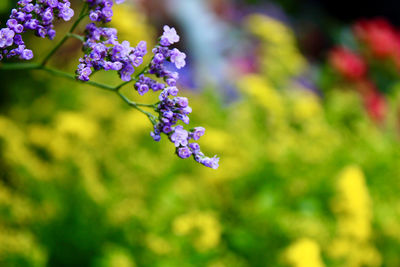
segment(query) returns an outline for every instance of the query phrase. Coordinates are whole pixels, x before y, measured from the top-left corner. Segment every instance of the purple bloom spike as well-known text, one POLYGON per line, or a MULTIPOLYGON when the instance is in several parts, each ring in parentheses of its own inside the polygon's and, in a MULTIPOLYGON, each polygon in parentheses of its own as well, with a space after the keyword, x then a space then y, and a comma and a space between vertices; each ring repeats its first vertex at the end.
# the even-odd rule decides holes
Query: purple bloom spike
MULTIPOLYGON (((177 72, 167 71, 163 63, 168 62, 174 63, 178 69, 184 67, 186 63, 185 61, 186 55, 175 48, 171 49, 167 48, 172 44, 179 41, 179 37, 174 29, 164 25, 164 32, 160 39, 160 43, 152 51, 154 55, 149 67, 148 73, 164 80, 167 85, 161 92, 159 96, 159 102, 156 110, 159 114, 159 121, 154 127, 154 131, 150 135, 157 141, 159 141, 162 133, 168 136, 170 141, 175 145, 177 155, 181 158, 186 158, 193 156, 196 161, 209 168, 217 169, 219 165, 219 159, 215 155, 213 158, 207 157, 201 152, 200 147, 197 143, 188 143, 192 139, 198 141, 205 132, 205 128, 201 127, 195 127, 190 133, 180 125, 176 125, 180 121, 188 125, 189 121, 188 116, 192 111, 187 98, 177 96, 179 91, 176 86, 179 76, 177 72)), ((145 85, 157 92, 155 88, 159 89, 159 83, 152 79, 142 74, 134 86, 137 91, 142 95, 144 90, 141 88, 145 85)))
POLYGON ((29 60, 33 58, 33 53, 30 49, 25 49, 25 45, 20 35, 16 35, 29 30, 34 31, 36 35, 42 38, 48 38, 52 40, 55 36, 55 32, 53 23, 56 18, 68 21, 74 16, 74 12, 70 5, 69 0, 52 0, 42 1, 21 0, 17 2, 17 8, 12 10, 10 17, 6 23, 7 27, 0 30, 0 58, 5 58, 18 57, 23 60, 29 60), (15 39, 13 36, 19 36, 15 39))
MULTIPOLYGON (((117 32, 116 29, 110 28, 105 28, 97 27, 93 22, 87 25, 86 30, 85 41, 83 47, 85 53, 84 57, 80 59, 80 64, 76 72, 78 80, 87 81, 89 80, 89 76, 81 72, 87 68, 94 70, 98 70, 102 69, 107 70, 116 70, 119 72, 120 76, 123 81, 130 81, 135 69, 138 65, 138 59, 140 62, 146 53, 146 43, 142 40, 137 47, 131 47, 128 41, 118 42, 117 32)), ((142 86, 140 93, 143 94, 147 92, 146 87, 142 86)), ((146 86, 150 89, 150 84, 146 86)))

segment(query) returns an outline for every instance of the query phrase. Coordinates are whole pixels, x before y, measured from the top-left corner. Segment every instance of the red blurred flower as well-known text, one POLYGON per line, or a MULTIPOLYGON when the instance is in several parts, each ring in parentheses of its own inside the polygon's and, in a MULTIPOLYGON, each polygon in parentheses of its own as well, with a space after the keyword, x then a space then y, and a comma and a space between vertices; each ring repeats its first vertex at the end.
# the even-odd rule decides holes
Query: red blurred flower
POLYGON ((363 59, 358 55, 350 50, 344 47, 336 47, 331 50, 329 54, 329 59, 330 63, 333 67, 335 69, 342 75, 346 78, 350 80, 359 80, 364 78, 366 74, 367 70, 367 66, 363 59))
POLYGON ((367 111, 371 118, 378 122, 382 122, 385 116, 386 112, 386 104, 385 99, 382 94, 376 91, 375 91, 370 94, 364 97, 364 99, 367 111))
POLYGON ((356 23, 353 29, 355 34, 360 40, 364 42, 371 51, 374 56, 381 58, 393 58, 397 60, 400 56, 400 35, 392 25, 386 20, 381 18, 369 20, 362 20, 356 23))
POLYGON ((357 91, 358 91, 363 99, 364 105, 369 115, 374 121, 378 122, 382 122, 385 117, 387 108, 385 98, 379 91, 373 82, 367 79, 366 80, 362 80, 355 83, 357 91))

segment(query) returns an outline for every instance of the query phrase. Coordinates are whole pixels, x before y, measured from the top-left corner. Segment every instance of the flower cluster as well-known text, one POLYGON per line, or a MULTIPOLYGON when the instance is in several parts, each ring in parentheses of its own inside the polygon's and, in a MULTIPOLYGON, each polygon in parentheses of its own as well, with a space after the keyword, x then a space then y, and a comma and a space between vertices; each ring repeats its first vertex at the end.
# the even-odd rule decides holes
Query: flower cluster
MULTIPOLYGON (((208 167, 217 169, 219 160, 215 155, 213 158, 207 157, 200 151, 200 146, 195 142, 191 142, 191 140, 197 141, 204 134, 205 130, 203 127, 196 127, 189 131, 185 130, 182 125, 177 125, 179 120, 188 125, 189 121, 188 115, 192 112, 186 97, 177 97, 179 91, 176 86, 179 75, 177 72, 167 69, 165 62, 173 63, 178 70, 186 65, 186 54, 175 48, 170 48, 171 45, 179 41, 180 38, 175 29, 168 26, 164 26, 164 31, 157 46, 152 51, 154 55, 149 65, 145 67, 143 73, 136 77, 136 81, 134 87, 141 96, 147 93, 150 89, 155 92, 160 90, 159 101, 155 110, 159 115, 157 120, 152 120, 154 126, 154 130, 151 135, 155 141, 161 140, 161 134, 167 135, 176 148, 176 152, 180 158, 186 158, 193 156, 196 161, 208 167), (158 80, 145 76, 150 75, 155 76, 158 80)), ((135 71, 135 68, 142 64, 144 55, 146 54, 146 43, 142 40, 134 49, 126 40, 119 44, 116 29, 97 27, 94 23, 90 23, 86 28, 86 32, 85 41, 83 49, 85 53, 84 57, 80 59, 80 63, 77 70, 77 79, 84 81, 88 81, 90 76, 94 70, 114 70, 119 72, 120 76, 123 81, 130 81, 135 71)), ((112 0, 106 3, 112 4, 112 0)))
POLYGON ((80 59, 80 63, 77 70, 77 79, 84 81, 88 81, 90 76, 94 70, 98 70, 102 69, 107 70, 114 70, 119 72, 120 76, 123 81, 130 81, 131 77, 135 70, 143 61, 143 56, 147 53, 146 42, 142 41, 135 47, 131 47, 129 41, 118 42, 117 37, 117 30, 113 28, 104 28, 98 27, 93 23, 89 23, 86 28, 86 34, 83 49, 85 53, 84 57, 80 59))
POLYGON ((159 91, 164 89, 165 88, 165 84, 164 83, 160 83, 142 74, 141 76, 140 74, 138 81, 134 84, 135 88, 141 96, 142 95, 143 95, 149 91, 149 89, 152 89, 154 91, 159 91))
POLYGON ((169 46, 179 41, 180 38, 175 29, 165 25, 164 28, 164 32, 160 39, 160 43, 152 51, 154 55, 148 68, 148 73, 154 75, 158 78, 162 78, 168 87, 164 91, 165 85, 147 77, 141 75, 135 85, 135 89, 142 95, 147 92, 150 88, 154 91, 163 90, 160 96, 160 101, 169 96, 169 95, 176 96, 179 90, 175 87, 179 77, 179 73, 168 70, 165 66, 164 62, 170 62, 174 64, 176 68, 180 69, 186 65, 186 57, 185 53, 181 52, 176 48, 170 49, 169 46))
POLYGON ((154 126, 154 130, 151 135, 155 141, 161 140, 161 134, 167 135, 170 141, 175 145, 177 155, 181 158, 188 158, 192 155, 196 161, 206 166, 214 169, 218 168, 219 157, 214 156, 213 158, 207 157, 201 152, 199 144, 190 140, 198 141, 205 131, 204 127, 196 127, 189 131, 185 130, 182 125, 177 125, 179 120, 187 124, 190 122, 188 116, 192 111, 187 98, 177 96, 179 89, 175 86, 178 78, 178 73, 167 70, 164 63, 167 61, 173 63, 178 69, 184 67, 186 55, 175 48, 170 50, 170 45, 179 41, 179 37, 174 29, 164 25, 164 32, 160 39, 159 45, 153 49, 154 56, 149 67, 149 74, 153 74, 158 78, 162 78, 168 86, 163 89, 156 81, 143 76, 141 76, 135 87, 139 94, 143 94, 151 88, 155 91, 162 90, 159 96, 159 101, 156 111, 159 114, 158 121, 154 126))
POLYGON ((212 158, 206 157, 200 150, 199 144, 195 142, 190 142, 191 140, 195 141, 199 140, 201 136, 203 136, 205 132, 205 128, 201 127, 196 127, 188 131, 184 129, 182 125, 176 125, 179 120, 181 120, 187 124, 189 121, 188 114, 192 111, 188 104, 188 99, 185 97, 175 97, 172 99, 165 97, 158 105, 156 110, 159 114, 159 122, 154 125, 154 130, 151 135, 155 141, 160 141, 162 133, 168 136, 170 141, 175 144, 177 156, 184 159, 193 155, 196 161, 208 167, 216 169, 218 166, 219 159, 215 156, 212 158))
POLYGON ((70 2, 67 0, 38 0, 34 4, 32 0, 20 0, 17 4, 17 8, 12 10, 10 17, 7 22, 7 27, 0 30, 0 60, 4 57, 10 58, 16 56, 24 60, 29 60, 33 58, 33 52, 25 47, 25 44, 20 34, 28 30, 33 30, 38 37, 53 39, 56 33, 53 23, 55 18, 63 19, 64 21, 68 21, 73 17, 74 13, 73 9, 70 8, 70 2))
MULTIPOLYGON (((113 7, 113 0, 86 0, 86 1, 89 5, 90 10, 89 15, 90 19, 95 22, 101 22, 106 23, 111 21, 113 14, 112 5, 113 7)), ((114 1, 118 4, 122 3, 126 0, 116 0, 114 1)))

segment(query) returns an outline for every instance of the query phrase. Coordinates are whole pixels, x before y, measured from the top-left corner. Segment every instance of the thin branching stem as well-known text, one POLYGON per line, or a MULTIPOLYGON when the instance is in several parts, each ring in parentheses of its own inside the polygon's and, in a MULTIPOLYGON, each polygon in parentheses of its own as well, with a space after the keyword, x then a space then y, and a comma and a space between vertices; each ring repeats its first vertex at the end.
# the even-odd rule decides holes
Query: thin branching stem
POLYGON ((71 33, 67 33, 67 36, 73 38, 80 40, 83 44, 84 40, 85 42, 84 38, 85 37, 77 34, 71 33))
POLYGON ((153 105, 141 104, 134 102, 129 99, 123 94, 119 91, 116 91, 116 92, 121 98, 122 99, 129 105, 134 108, 143 113, 147 116, 154 126, 156 123, 156 116, 155 116, 149 112, 146 111, 141 108, 140 107, 140 106, 153 107, 155 106, 153 105))
MULTIPOLYGON (((69 73, 65 72, 52 68, 44 66, 39 66, 39 68, 37 69, 43 70, 47 72, 55 75, 58 76, 70 79, 71 80, 77 81, 74 75, 73 75, 69 73)), ((112 91, 115 91, 115 88, 109 85, 93 81, 87 81, 85 83, 101 89, 112 91)))
MULTIPOLYGON (((154 125, 156 122, 156 117, 152 114, 142 109, 141 107, 145 107, 150 108, 155 110, 157 103, 153 104, 138 103, 133 101, 129 99, 124 95, 120 91, 121 85, 116 86, 112 86, 105 84, 93 81, 81 82, 104 90, 113 91, 130 106, 145 114, 150 120, 154 125)), ((0 69, 5 70, 41 70, 49 73, 53 75, 61 77, 78 82, 75 77, 75 76, 69 73, 56 69, 49 67, 36 63, 4 63, 0 65, 0 69)), ((145 72, 143 71, 134 77, 132 80, 136 80, 139 75, 145 72)), ((124 85, 128 83, 125 81, 124 85)))
MULTIPOLYGON (((0 69, 7 70, 41 70, 57 76, 69 79, 75 81, 77 81, 76 77, 69 73, 53 68, 45 66, 50 59, 55 53, 65 42, 69 38, 75 38, 83 42, 84 42, 84 36, 72 33, 78 25, 87 15, 87 4, 85 4, 82 9, 77 20, 74 23, 70 29, 57 45, 53 48, 40 64, 36 63, 6 63, 0 64, 0 69)), ((156 124, 156 116, 142 109, 141 107, 145 107, 155 109, 157 104, 158 103, 152 104, 137 103, 132 101, 119 91, 121 88, 133 81, 138 80, 139 76, 147 72, 149 67, 147 66, 133 78, 130 81, 124 82, 116 86, 112 86, 105 84, 93 81, 88 81, 83 83, 99 88, 110 91, 114 91, 120 98, 124 100, 127 104, 141 112, 147 116, 153 124, 156 124)))

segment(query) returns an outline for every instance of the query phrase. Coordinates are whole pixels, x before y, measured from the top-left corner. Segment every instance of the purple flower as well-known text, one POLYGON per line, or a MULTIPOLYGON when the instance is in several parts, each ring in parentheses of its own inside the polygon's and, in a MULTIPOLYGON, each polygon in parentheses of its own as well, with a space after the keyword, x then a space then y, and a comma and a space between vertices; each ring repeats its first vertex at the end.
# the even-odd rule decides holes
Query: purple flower
POLYGON ((157 141, 157 142, 161 140, 161 137, 159 133, 152 132, 150 133, 151 137, 155 140, 153 141, 157 141))
POLYGON ((177 125, 179 126, 176 126, 174 131, 172 135, 170 137, 171 141, 175 144, 176 147, 182 146, 186 146, 188 143, 188 137, 189 135, 187 131, 181 125, 177 125))
POLYGON ((0 48, 3 48, 11 46, 13 43, 14 38, 15 34, 15 32, 7 28, 4 28, 0 30, 0 48))
POLYGON ((74 12, 73 9, 70 8, 70 6, 69 2, 68 2, 58 6, 61 7, 59 13, 61 14, 59 15, 62 19, 63 17, 63 20, 68 21, 74 16, 74 12))
POLYGON ((177 87, 173 86, 169 87, 166 89, 168 90, 168 94, 173 96, 177 96, 177 95, 179 91, 177 87))
POLYGON ((137 53, 137 55, 143 57, 147 52, 147 43, 144 41, 140 41, 136 47, 135 49, 135 53, 137 53))
POLYGON ((200 147, 198 143, 191 143, 190 142, 189 147, 193 153, 198 154, 196 153, 200 152, 200 147))
POLYGON ((192 108, 189 106, 186 107, 182 109, 181 110, 182 113, 186 115, 192 113, 192 108))
POLYGON ((58 0, 47 0, 47 3, 50 7, 55 8, 57 7, 59 3, 58 0))
POLYGON ((113 15, 113 13, 112 8, 106 7, 104 8, 103 8, 101 12, 102 12, 103 16, 108 19, 112 17, 113 15))
POLYGON ((182 120, 183 123, 188 124, 189 124, 190 119, 189 118, 187 115, 179 114, 178 113, 178 117, 181 121, 182 120))
POLYGON ((78 79, 84 81, 88 81, 89 79, 90 74, 91 76, 92 71, 90 67, 87 67, 83 64, 81 64, 77 71, 78 79))
POLYGON ((219 166, 219 158, 216 156, 212 157, 214 158, 205 157, 201 159, 200 158, 200 163, 207 167, 209 167, 213 169, 217 169, 219 166))
POLYGON ((14 36, 14 44, 19 46, 20 45, 24 45, 24 43, 22 39, 22 36, 18 34, 14 36))
POLYGON ((20 55, 21 59, 25 60, 29 60, 33 58, 33 54, 32 50, 26 49, 25 48, 22 52, 21 57, 20 55))
POLYGON ((169 119, 173 118, 174 114, 171 110, 166 110, 168 111, 163 112, 163 117, 169 119))
POLYGON ((170 28, 169 26, 165 25, 163 28, 164 31, 160 41, 161 45, 166 46, 179 42, 180 38, 175 29, 174 27, 170 28))
POLYGON ((149 91, 149 88, 147 84, 141 84, 138 89, 138 93, 141 95, 143 95, 149 91))
POLYGON ((8 28, 12 30, 14 29, 17 24, 18 26, 18 21, 15 19, 9 19, 6 24, 8 28))
POLYGON ((47 8, 43 14, 42 17, 43 21, 47 21, 48 22, 53 20, 53 15, 52 10, 51 8, 47 8))
POLYGON ((184 108, 188 106, 188 99, 185 97, 176 97, 175 96, 174 101, 179 108, 184 108))
POLYGON ((167 85, 173 87, 171 86, 176 86, 176 80, 172 78, 167 78, 166 81, 167 85))
POLYGON ((157 91, 162 90, 165 88, 165 85, 161 83, 155 82, 153 83, 152 83, 151 87, 153 91, 157 91))
POLYGON ((171 57, 170 55, 171 61, 171 62, 175 64, 176 68, 180 69, 186 65, 185 58, 186 58, 186 54, 182 52, 181 52, 176 48, 174 48, 171 52, 171 57))
POLYGON ((162 101, 166 100, 167 99, 169 94, 168 95, 168 90, 164 89, 160 94, 159 96, 159 100, 162 101))
POLYGON ((177 149, 177 153, 180 158, 184 159, 190 157, 192 154, 191 150, 186 146, 178 148, 177 149))
POLYGON ((158 53, 156 54, 155 55, 153 61, 158 64, 162 63, 163 62, 165 58, 163 54, 159 53, 158 53))
POLYGON ((120 72, 119 71, 121 80, 126 81, 126 82, 131 80, 132 79, 131 77, 134 72, 134 70, 133 66, 129 64, 125 64, 125 65, 121 71, 120 72))
POLYGON ((121 62, 117 61, 118 62, 112 62, 110 66, 111 68, 109 69, 114 70, 118 71, 122 69, 123 65, 121 62))
POLYGON ((26 23, 25 21, 24 27, 31 30, 36 30, 39 25, 39 21, 35 19, 32 19, 28 20, 26 23))
POLYGON ((95 21, 97 21, 99 17, 99 12, 91 12, 89 15, 90 20, 95 21))
POLYGON ((205 132, 205 128, 203 127, 195 127, 193 130, 192 135, 191 135, 194 140, 199 140, 201 136, 203 136, 205 132))

